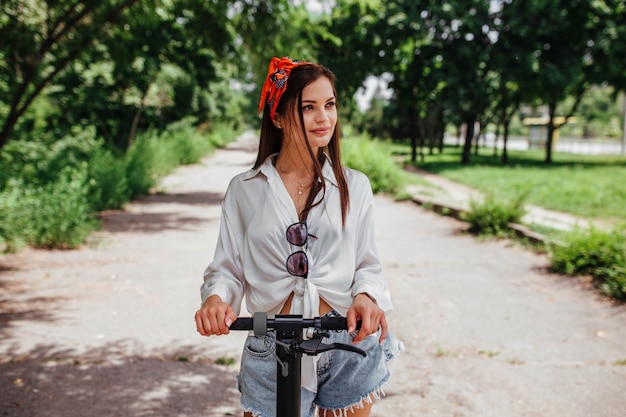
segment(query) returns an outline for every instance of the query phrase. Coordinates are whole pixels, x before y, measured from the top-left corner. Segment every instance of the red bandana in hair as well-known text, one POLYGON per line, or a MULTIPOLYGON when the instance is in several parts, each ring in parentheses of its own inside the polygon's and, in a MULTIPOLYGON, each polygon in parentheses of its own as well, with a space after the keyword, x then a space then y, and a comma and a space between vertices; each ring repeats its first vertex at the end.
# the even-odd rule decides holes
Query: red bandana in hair
POLYGON ((310 64, 310 62, 304 61, 292 60, 288 57, 279 58, 273 57, 269 65, 267 76, 263 86, 258 111, 260 114, 267 101, 271 120, 274 121, 277 106, 283 93, 284 93, 291 70, 296 67, 301 65, 310 64))

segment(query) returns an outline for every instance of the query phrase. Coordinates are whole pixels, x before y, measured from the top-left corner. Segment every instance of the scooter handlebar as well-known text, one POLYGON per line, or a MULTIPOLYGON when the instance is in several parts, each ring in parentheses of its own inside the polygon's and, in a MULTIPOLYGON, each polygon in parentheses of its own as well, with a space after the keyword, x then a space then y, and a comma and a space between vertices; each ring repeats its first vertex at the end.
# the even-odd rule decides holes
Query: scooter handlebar
MULTIPOLYGON (((274 318, 267 318, 267 313, 255 313, 253 317, 239 317, 230 325, 230 330, 258 330, 263 328, 268 329, 274 329, 282 322, 287 322, 296 323, 302 328, 314 328, 322 330, 347 330, 347 319, 344 317, 318 317, 310 319, 305 319, 299 316, 287 315, 278 315, 274 318)), ((360 322, 357 322, 357 329, 360 328, 360 322)))

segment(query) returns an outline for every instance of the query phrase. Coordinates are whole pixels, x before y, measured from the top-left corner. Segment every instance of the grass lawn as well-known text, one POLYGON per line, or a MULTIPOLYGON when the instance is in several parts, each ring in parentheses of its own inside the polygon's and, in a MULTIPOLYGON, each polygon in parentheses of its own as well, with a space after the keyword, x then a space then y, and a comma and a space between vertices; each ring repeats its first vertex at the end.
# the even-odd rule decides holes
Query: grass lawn
MULTIPOLYGON (((446 147, 442 154, 426 155, 425 162, 416 164, 419 168, 435 173, 493 195, 497 199, 512 199, 523 193, 527 193, 525 201, 531 204, 588 218, 604 219, 617 224, 626 224, 626 156, 590 155, 578 155, 566 153, 553 153, 553 164, 545 164, 545 151, 509 151, 509 164, 505 166, 501 165, 500 156, 493 157, 493 149, 480 149, 478 155, 472 154, 471 163, 467 165, 460 164, 461 147, 446 147)), ((395 155, 410 155, 410 145, 388 143, 395 155)))

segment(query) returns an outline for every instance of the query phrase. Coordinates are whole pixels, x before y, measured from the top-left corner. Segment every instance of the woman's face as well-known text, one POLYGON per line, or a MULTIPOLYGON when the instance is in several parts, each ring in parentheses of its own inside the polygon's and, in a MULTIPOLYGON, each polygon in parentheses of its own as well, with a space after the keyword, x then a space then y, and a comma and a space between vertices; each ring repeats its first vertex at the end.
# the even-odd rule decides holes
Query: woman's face
MULTIPOLYGON (((336 98, 330 80, 325 77, 320 77, 304 88, 302 92, 302 112, 304 124, 304 131, 311 147, 315 153, 318 149, 328 145, 334 133, 337 120, 336 98)), ((301 137, 300 129, 295 125, 292 131, 292 137, 296 138, 301 137)))

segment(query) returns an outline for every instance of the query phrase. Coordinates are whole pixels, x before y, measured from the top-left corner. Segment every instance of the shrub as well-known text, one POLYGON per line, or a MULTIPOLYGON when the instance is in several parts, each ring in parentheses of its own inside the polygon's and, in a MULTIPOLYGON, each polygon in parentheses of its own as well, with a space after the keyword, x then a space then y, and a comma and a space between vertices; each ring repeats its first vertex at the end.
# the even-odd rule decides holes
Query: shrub
POLYGON ((214 144, 212 143, 211 136, 200 131, 195 125, 196 118, 189 117, 169 125, 161 137, 171 144, 174 153, 177 157, 177 161, 176 166, 183 164, 191 164, 199 162, 202 157, 214 149, 214 144))
POLYGON ((555 245, 550 248, 551 266, 553 271, 571 276, 578 275, 591 275, 600 291, 612 297, 622 300, 626 299, 626 236, 623 230, 604 231, 593 227, 587 230, 577 229, 563 236, 561 245, 555 245))
POLYGON ((219 124, 208 134, 209 138, 209 142, 215 147, 223 147, 230 143, 234 141, 238 135, 238 131, 227 124, 219 124))
POLYGON ((60 248, 72 248, 78 246, 97 225, 91 214, 88 199, 89 188, 87 184, 87 167, 85 163, 79 168, 68 167, 61 172, 58 180, 42 186, 26 186, 22 183, 16 181, 2 195, 0 199, 4 214, 0 220, 0 231, 7 246, 8 250, 15 250, 23 244, 28 244, 37 247, 60 248))
POLYGON ((626 265, 622 264, 623 265, 615 265, 612 267, 607 267, 599 268, 596 272, 596 278, 598 281, 598 287, 600 291, 610 297, 624 301, 626 300, 626 265))
POLYGON ((130 198, 130 191, 127 178, 125 159, 114 156, 113 151, 103 148, 98 148, 91 157, 88 163, 89 169, 89 202, 91 210, 95 212, 110 209, 117 209, 122 207, 130 198))
POLYGON ((236 132, 225 125, 210 134, 198 131, 193 125, 193 119, 186 119, 168 127, 162 134, 152 130, 138 136, 124 157, 119 157, 101 141, 94 138, 95 130, 90 128, 78 130, 50 145, 33 141, 12 141, 5 146, 0 161, 0 240, 8 251, 15 251, 24 245, 60 248, 71 248, 79 245, 97 225, 95 218, 97 211, 120 207, 132 197, 148 193, 160 177, 169 173, 178 165, 197 162, 215 146, 228 143, 236 137, 236 132))
POLYGON ((102 146, 103 142, 95 139, 95 128, 88 127, 83 129, 76 129, 72 135, 67 135, 50 144, 39 141, 35 137, 24 140, 9 141, 6 146, 2 148, 2 158, 0 162, 0 190, 4 189, 11 179, 16 179, 30 185, 44 185, 57 180, 61 171, 67 167, 76 167, 89 158, 90 155, 102 146))
POLYGON ((28 222, 24 217, 18 214, 20 209, 19 205, 22 185, 18 180, 12 180, 5 184, 6 189, 0 194, 0 242, 3 242, 6 246, 5 250, 8 252, 16 252, 27 243, 23 234, 28 222))
POLYGON ((524 204, 523 204, 526 194, 520 194, 514 201, 496 201, 492 194, 488 194, 482 202, 475 200, 470 201, 470 209, 462 214, 462 219, 470 223, 470 232, 478 235, 487 236, 493 236, 508 235, 509 231, 508 224, 520 222, 525 213, 524 204))
POLYGON ((156 153, 152 145, 148 134, 143 134, 138 136, 125 156, 126 176, 130 196, 145 194, 156 184, 157 178, 154 167, 155 165, 156 153))
POLYGON ((127 179, 131 196, 145 194, 156 184, 158 179, 170 173, 180 165, 196 163, 216 146, 220 146, 233 140, 237 133, 227 127, 218 128, 219 133, 208 134, 198 131, 193 124, 193 118, 188 118, 172 124, 161 134, 155 131, 148 131, 138 136, 126 156, 127 174, 127 179))
POLYGON ((347 166, 365 173, 369 179, 374 193, 383 192, 396 195, 403 191, 405 182, 403 170, 394 162, 394 159, 389 150, 376 141, 361 137, 356 138, 347 138, 342 140, 342 148, 341 148, 343 164, 347 166))

